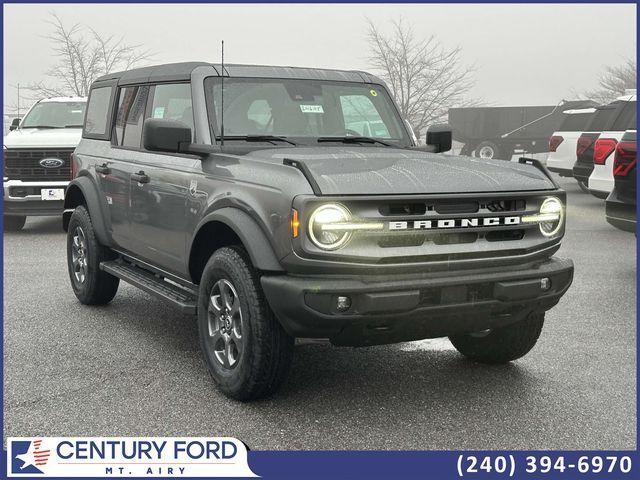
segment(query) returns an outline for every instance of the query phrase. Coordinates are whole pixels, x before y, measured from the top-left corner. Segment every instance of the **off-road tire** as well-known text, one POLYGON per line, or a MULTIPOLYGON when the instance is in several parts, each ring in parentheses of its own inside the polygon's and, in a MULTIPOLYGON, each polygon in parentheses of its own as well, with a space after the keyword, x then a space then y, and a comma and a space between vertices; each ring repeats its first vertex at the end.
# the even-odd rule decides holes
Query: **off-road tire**
POLYGON ((258 271, 254 268, 246 251, 240 246, 222 247, 212 255, 204 268, 199 289, 198 312, 198 326, 201 349, 207 367, 218 388, 226 395, 236 400, 247 401, 266 397, 274 393, 283 382, 288 372, 293 353, 294 339, 286 333, 269 307, 261 287, 258 271), (228 280, 235 288, 242 312, 242 328, 243 348, 233 369, 224 365, 216 358, 209 327, 210 318, 210 299, 216 283, 221 280, 228 280))
POLYGON ((23 228, 26 222, 26 216, 6 216, 6 214, 3 218, 4 227, 4 231, 8 231, 12 232, 19 231, 23 228))
POLYGON ((471 334, 454 335, 449 337, 452 344, 461 354, 474 361, 491 364, 503 364, 520 358, 527 354, 535 345, 541 332, 544 322, 544 311, 530 314, 526 319, 510 325, 492 330, 484 336, 475 336, 471 334))
POLYGON ((67 262, 70 279, 73 291, 80 302, 87 305, 103 305, 108 303, 113 299, 117 292, 119 284, 119 279, 99 269, 100 262, 114 259, 116 255, 108 248, 102 245, 98 241, 88 212, 84 206, 78 206, 72 214, 68 225, 67 242, 67 262), (78 227, 83 232, 86 245, 86 273, 84 281, 80 282, 75 274, 72 258, 72 246, 78 227))

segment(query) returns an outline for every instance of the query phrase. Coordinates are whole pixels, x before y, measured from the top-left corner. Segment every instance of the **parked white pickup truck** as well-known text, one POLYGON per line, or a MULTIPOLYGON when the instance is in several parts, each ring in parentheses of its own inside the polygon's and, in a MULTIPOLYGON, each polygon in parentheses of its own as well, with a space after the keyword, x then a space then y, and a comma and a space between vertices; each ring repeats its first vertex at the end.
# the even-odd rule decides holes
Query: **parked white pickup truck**
POLYGON ((86 102, 86 97, 58 97, 43 99, 34 104, 23 118, 14 120, 7 135, 3 139, 4 170, 3 174, 4 222, 4 230, 19 230, 24 226, 27 216, 62 215, 65 190, 72 174, 71 155, 81 138, 86 102))

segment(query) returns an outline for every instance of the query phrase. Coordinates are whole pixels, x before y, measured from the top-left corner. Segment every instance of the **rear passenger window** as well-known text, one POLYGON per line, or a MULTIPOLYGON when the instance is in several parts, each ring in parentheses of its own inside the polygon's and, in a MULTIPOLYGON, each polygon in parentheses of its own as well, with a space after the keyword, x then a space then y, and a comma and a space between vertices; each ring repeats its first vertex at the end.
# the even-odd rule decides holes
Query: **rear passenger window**
POLYGON ((593 112, 589 113, 580 113, 564 114, 564 119, 558 131, 563 132, 580 132, 585 131, 589 122, 592 118, 594 114, 593 112))
POLYGON ((155 86, 151 111, 149 116, 153 118, 161 118, 179 121, 189 126, 193 131, 194 123, 190 84, 163 84, 155 86))
POLYGON ((149 90, 149 86, 133 86, 120 89, 113 140, 114 144, 128 147, 139 148, 141 145, 141 140, 145 109, 148 97, 149 90))
POLYGON ((107 126, 109 122, 109 109, 111 101, 111 97, 113 86, 95 88, 91 90, 87 107, 83 135, 90 138, 98 138, 107 135, 107 126))
POLYGON ((634 101, 627 102, 622 111, 618 117, 613 124, 611 131, 623 131, 637 127, 636 126, 636 102, 634 101))
POLYGON ((615 116, 619 111, 619 102, 612 102, 611 104, 598 108, 586 131, 593 132, 601 132, 606 130, 610 130, 610 127, 615 116))

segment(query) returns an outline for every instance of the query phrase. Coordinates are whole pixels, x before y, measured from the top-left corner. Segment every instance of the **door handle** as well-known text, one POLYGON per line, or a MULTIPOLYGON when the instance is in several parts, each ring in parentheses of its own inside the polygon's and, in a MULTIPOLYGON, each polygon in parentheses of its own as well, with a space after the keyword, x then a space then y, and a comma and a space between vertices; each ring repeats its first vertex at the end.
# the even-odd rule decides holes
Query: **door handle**
POLYGON ((102 165, 96 165, 95 168, 96 172, 103 174, 110 174, 111 172, 110 168, 108 167, 107 163, 103 163, 102 165))
POLYGON ((131 179, 137 182, 142 184, 151 182, 150 181, 150 177, 143 172, 145 171, 140 171, 137 173, 131 174, 131 179))

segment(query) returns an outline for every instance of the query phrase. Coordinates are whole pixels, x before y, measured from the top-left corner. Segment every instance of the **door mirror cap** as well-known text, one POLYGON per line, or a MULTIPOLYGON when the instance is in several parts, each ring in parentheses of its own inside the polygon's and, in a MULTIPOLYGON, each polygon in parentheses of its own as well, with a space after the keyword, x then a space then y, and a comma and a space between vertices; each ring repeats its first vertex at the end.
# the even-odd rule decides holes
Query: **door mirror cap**
POLYGON ((440 124, 438 125, 432 125, 427 129, 426 140, 427 145, 431 146, 434 153, 445 152, 451 150, 452 144, 452 130, 450 125, 446 124, 440 124))
POLYGON ((143 130, 143 146, 146 150, 164 152, 178 153, 184 151, 185 147, 191 144, 192 138, 191 128, 185 123, 168 119, 163 119, 149 118, 144 121, 143 130))
POLYGON ((14 118, 9 128, 10 131, 16 130, 19 126, 20 120, 20 118, 14 118))

